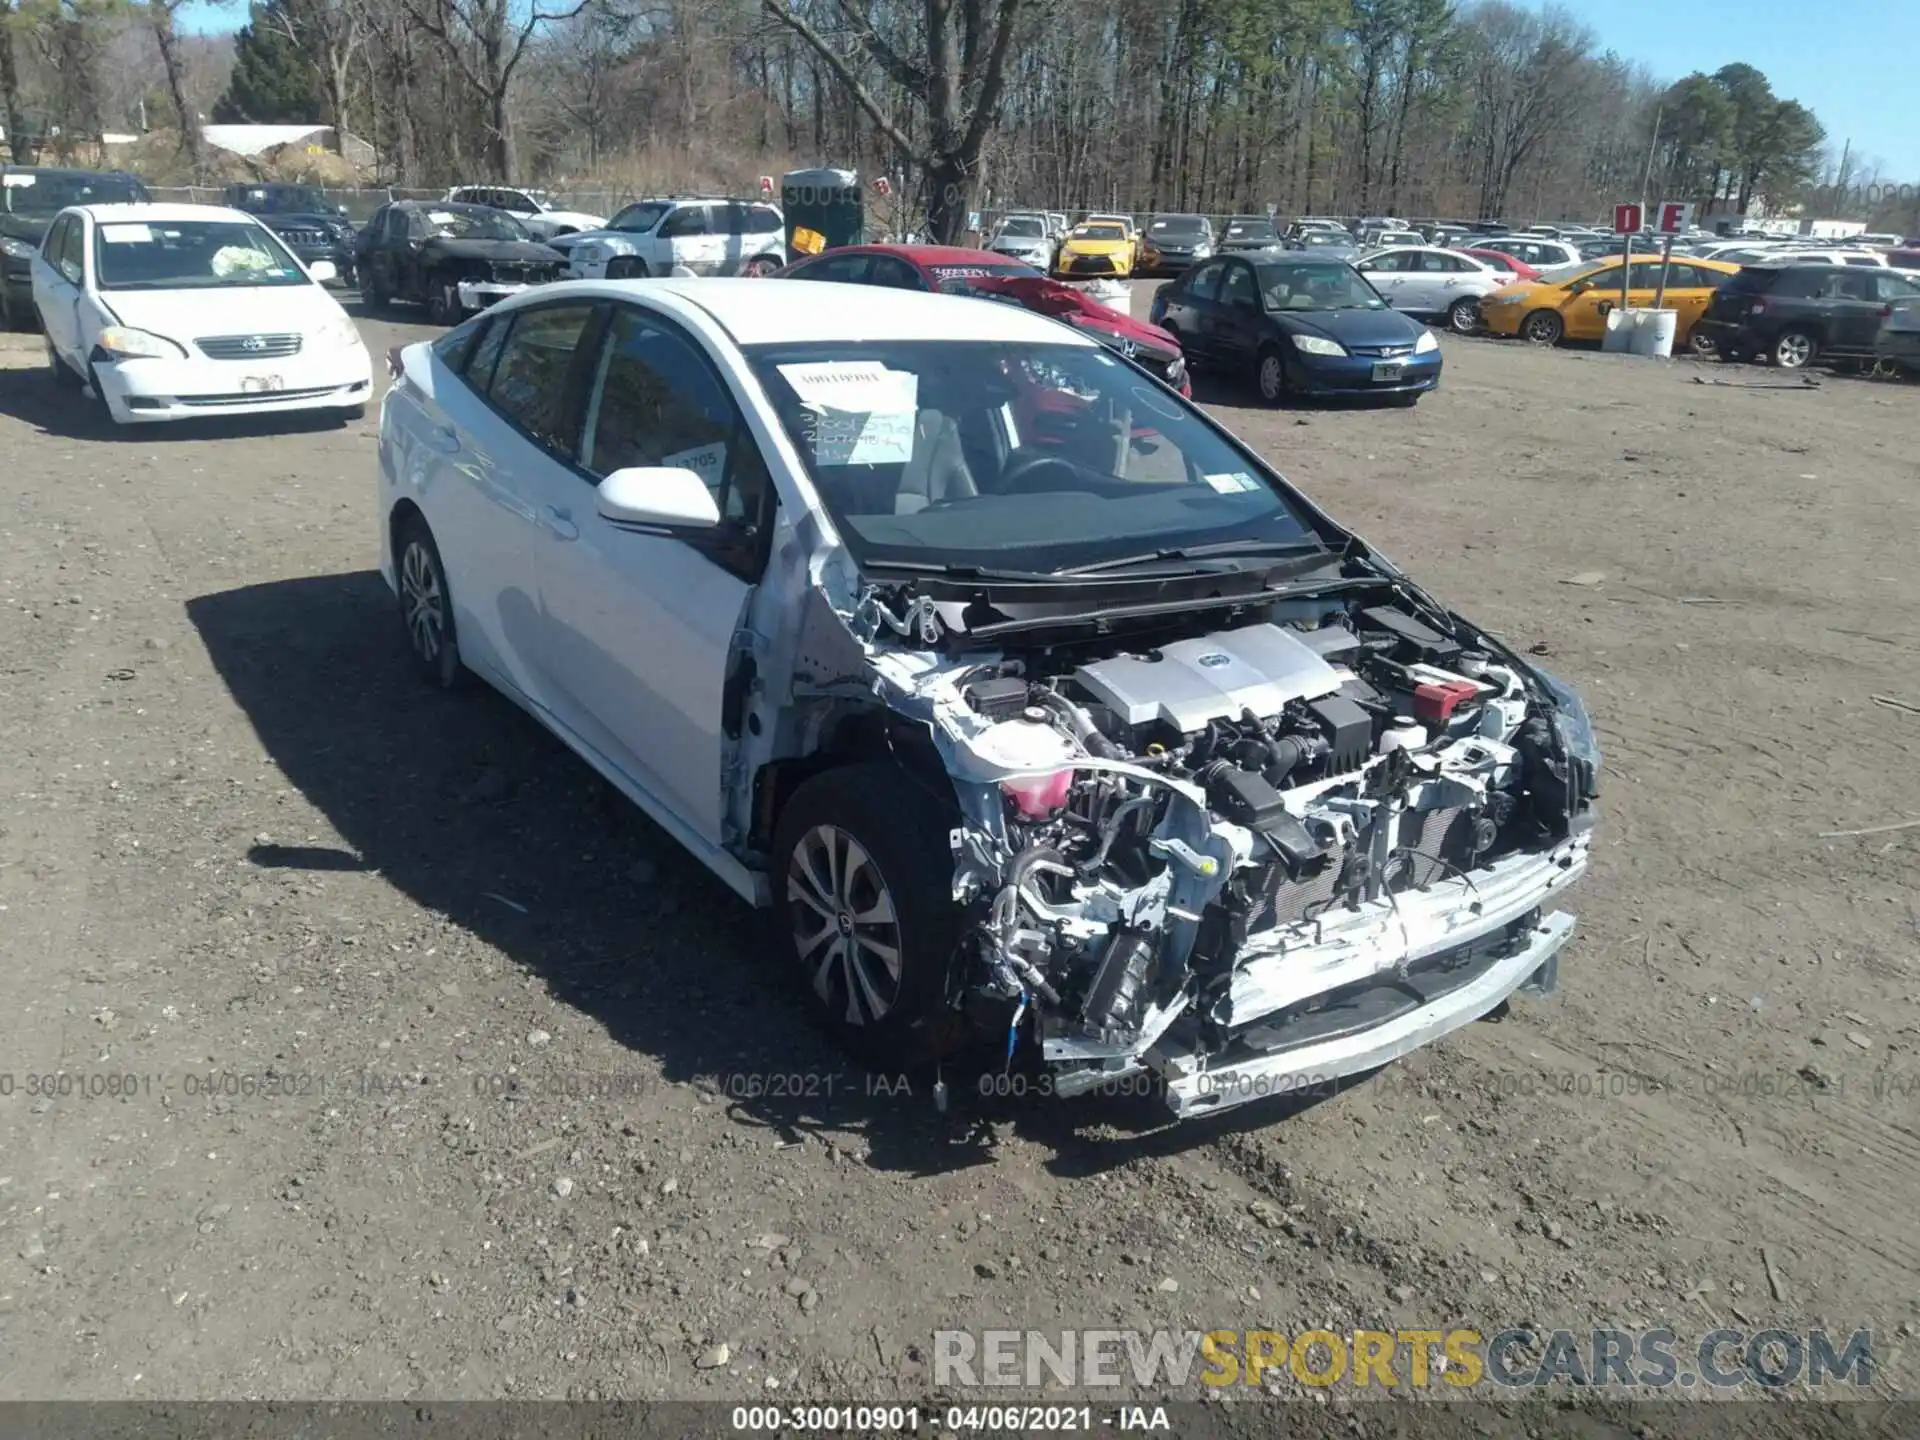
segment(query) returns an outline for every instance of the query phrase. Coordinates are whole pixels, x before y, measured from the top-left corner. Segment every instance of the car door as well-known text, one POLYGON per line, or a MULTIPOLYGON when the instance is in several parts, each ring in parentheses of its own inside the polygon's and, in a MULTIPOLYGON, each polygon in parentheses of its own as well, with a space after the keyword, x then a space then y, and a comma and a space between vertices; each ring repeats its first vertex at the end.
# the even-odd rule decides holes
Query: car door
POLYGON ((1213 306, 1214 354, 1221 364, 1237 368, 1251 368, 1259 348, 1264 330, 1264 313, 1260 289, 1251 266, 1241 261, 1224 261, 1218 297, 1213 306))
POLYGON ((488 658, 509 682, 542 708, 552 708, 551 683, 544 661, 545 636, 538 606, 538 559, 560 523, 549 511, 544 473, 572 463, 578 429, 579 399, 588 365, 583 347, 598 312, 592 300, 573 299, 497 313, 478 322, 485 328, 465 362, 463 382, 437 386, 420 441, 432 452, 427 510, 455 596, 463 602, 458 620, 465 649, 468 633, 477 626, 488 658))
POLYGON ((927 291, 930 287, 920 273, 897 256, 885 255, 875 255, 872 259, 865 283, 896 289, 927 291))
POLYGON ((619 305, 604 330, 588 381, 576 463, 541 468, 542 511, 553 523, 540 547, 539 582, 546 637, 543 652, 557 717, 708 844, 721 841, 723 721, 734 637, 764 563, 774 503, 768 470, 731 392, 702 346, 671 322, 638 306, 619 305), (661 466, 690 468, 706 482, 723 520, 714 530, 644 534, 609 524, 596 512, 596 483, 618 469, 661 466))
POLYGON ((1387 250, 1357 262, 1355 268, 1363 274, 1387 302, 1396 309, 1405 308, 1407 272, 1407 251, 1387 250))
POLYGON ((1879 272, 1862 269, 1836 270, 1829 278, 1828 291, 1832 297, 1827 348, 1849 354, 1868 354, 1873 349, 1881 323, 1882 303, 1876 283, 1879 272))
POLYGON ((1226 266, 1225 259, 1213 259, 1189 270, 1187 274, 1169 287, 1161 326, 1176 335, 1191 365, 1195 360, 1212 360, 1218 337, 1213 332, 1215 302, 1226 266))
POLYGON ((84 278, 84 228, 81 216, 70 214, 57 217, 32 263, 30 274, 34 302, 50 344, 79 373, 85 373, 85 348, 80 343, 78 310, 84 278))

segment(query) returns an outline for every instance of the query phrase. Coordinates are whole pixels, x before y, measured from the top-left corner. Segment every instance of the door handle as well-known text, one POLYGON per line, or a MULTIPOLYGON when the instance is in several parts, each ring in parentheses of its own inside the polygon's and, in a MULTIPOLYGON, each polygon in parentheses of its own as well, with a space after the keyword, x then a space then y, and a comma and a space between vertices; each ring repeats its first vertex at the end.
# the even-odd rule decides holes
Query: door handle
POLYGON ((570 541, 578 539, 579 531, 569 513, 553 506, 546 506, 543 511, 543 520, 546 526, 553 535, 562 540, 570 541))

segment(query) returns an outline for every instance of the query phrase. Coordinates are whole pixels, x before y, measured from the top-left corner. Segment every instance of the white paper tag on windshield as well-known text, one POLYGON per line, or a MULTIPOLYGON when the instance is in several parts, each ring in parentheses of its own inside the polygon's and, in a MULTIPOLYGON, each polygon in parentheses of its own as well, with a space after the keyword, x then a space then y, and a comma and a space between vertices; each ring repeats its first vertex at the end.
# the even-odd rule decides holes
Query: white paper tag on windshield
POLYGON ((825 362, 781 365, 778 369, 802 402, 852 413, 914 413, 917 408, 917 374, 891 370, 878 361, 861 362, 825 362))
POLYGON ((150 227, 144 224, 114 224, 100 227, 99 233, 103 243, 112 244, 141 244, 152 243, 153 237, 150 227))
POLYGON ((1219 493, 1226 494, 1247 492, 1258 489, 1258 484, 1252 476, 1244 472, 1230 472, 1203 475, 1204 482, 1219 493))
POLYGON ((35 185, 38 177, 29 174, 8 173, 0 176, 0 186, 7 188, 27 188, 35 185))
POLYGON ((449 212, 429 212, 428 217, 429 222, 436 225, 452 224, 456 219, 455 215, 449 212))
POLYGON ((661 457, 661 467, 690 469, 711 489, 717 493, 724 467, 727 448, 725 442, 716 442, 661 457))

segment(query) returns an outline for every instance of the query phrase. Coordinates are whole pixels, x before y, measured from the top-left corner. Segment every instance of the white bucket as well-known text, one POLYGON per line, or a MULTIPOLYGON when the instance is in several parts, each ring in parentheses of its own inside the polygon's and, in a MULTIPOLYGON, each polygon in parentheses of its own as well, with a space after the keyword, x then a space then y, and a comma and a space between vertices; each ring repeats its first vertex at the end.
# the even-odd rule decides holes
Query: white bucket
POLYGON ((1602 348, 1607 353, 1628 353, 1651 358, 1670 358, 1677 332, 1677 311, 1669 309, 1623 309, 1616 307, 1607 312, 1602 348))

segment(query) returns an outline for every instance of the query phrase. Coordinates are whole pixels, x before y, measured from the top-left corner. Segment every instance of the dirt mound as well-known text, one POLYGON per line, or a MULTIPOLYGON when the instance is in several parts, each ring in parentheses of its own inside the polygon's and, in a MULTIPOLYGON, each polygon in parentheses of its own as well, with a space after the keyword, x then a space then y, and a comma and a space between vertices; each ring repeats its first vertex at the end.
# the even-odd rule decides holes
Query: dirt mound
POLYGON ((257 179, 254 168, 243 157, 203 144, 203 163, 197 173, 184 149, 178 129, 153 129, 128 145, 115 147, 114 158, 116 165, 137 175, 148 184, 162 186, 213 185, 257 179))
POLYGON ((341 156, 329 150, 309 148, 312 143, 304 140, 275 147, 263 153, 256 162, 264 179, 338 187, 353 187, 363 183, 363 177, 357 168, 341 156))

